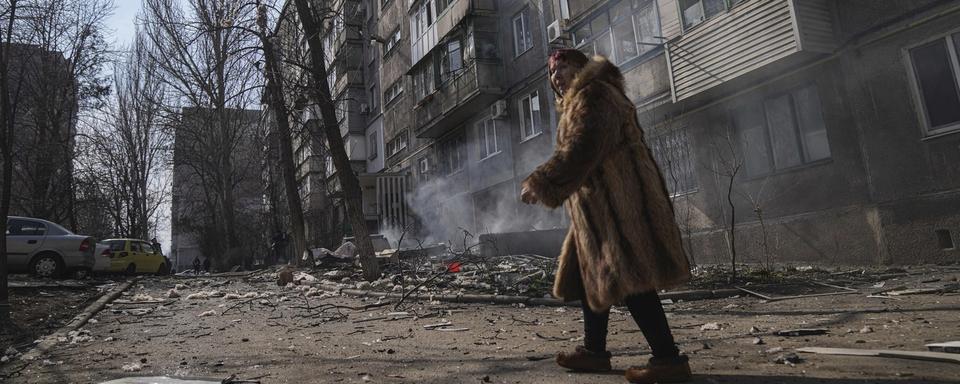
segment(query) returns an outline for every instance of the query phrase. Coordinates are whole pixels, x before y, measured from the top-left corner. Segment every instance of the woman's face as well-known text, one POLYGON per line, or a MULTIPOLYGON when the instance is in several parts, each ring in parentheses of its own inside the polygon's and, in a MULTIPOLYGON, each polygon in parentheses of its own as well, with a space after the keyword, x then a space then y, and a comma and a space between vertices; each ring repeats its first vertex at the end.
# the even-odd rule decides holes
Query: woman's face
POLYGON ((559 91, 561 95, 565 93, 568 86, 572 83, 579 68, 570 64, 565 60, 556 60, 550 70, 550 80, 555 89, 559 91))

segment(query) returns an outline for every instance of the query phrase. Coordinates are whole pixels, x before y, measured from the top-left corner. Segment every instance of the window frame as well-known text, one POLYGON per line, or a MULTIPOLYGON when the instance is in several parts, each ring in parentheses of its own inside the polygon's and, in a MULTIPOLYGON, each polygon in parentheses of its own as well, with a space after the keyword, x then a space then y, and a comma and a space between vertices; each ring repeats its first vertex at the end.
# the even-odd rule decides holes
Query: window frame
POLYGON ((540 97, 540 89, 536 89, 523 95, 517 102, 519 120, 521 131, 521 143, 533 139, 543 134, 543 124, 542 107, 540 97), (528 136, 527 132, 527 128, 525 125, 526 118, 523 104, 525 100, 529 100, 530 110, 529 117, 532 125, 535 125, 528 136), (535 124, 534 116, 538 113, 540 114, 540 124, 535 124), (534 95, 536 95, 537 105, 536 112, 534 109, 534 95))
POLYGON ((391 84, 388 88, 383 91, 384 95, 382 102, 383 108, 385 109, 392 105, 396 100, 400 99, 404 92, 403 81, 403 77, 400 77, 391 84), (388 97, 388 93, 393 95, 388 97), (395 91, 396 94, 392 94, 395 91))
POLYGON ((662 37, 662 23, 660 19, 659 3, 655 0, 620 0, 593 13, 570 29, 575 32, 581 30, 585 27, 591 27, 590 35, 578 44, 577 34, 573 32, 573 43, 576 48, 588 54, 588 56, 595 54, 593 45, 604 35, 609 41, 611 54, 607 56, 609 60, 623 69, 628 69, 659 54, 664 45, 662 37), (614 29, 625 23, 630 23, 632 33, 636 42, 638 55, 621 60, 618 56, 614 29), (651 37, 659 42, 653 45, 641 41, 640 26, 637 22, 637 15, 647 7, 652 7, 653 15, 653 20, 656 24, 657 33, 651 37), (624 19, 613 20, 612 11, 623 2, 628 2, 630 6, 630 18, 624 19), (590 25, 600 17, 607 17, 607 25, 599 32, 592 30, 592 25, 590 25), (652 46, 648 49, 643 49, 643 46, 652 46))
POLYGON ((393 53, 401 44, 403 40, 401 28, 397 26, 394 31, 390 33, 388 39, 381 45, 383 52, 382 57, 385 59, 393 53))
POLYGON ((735 4, 731 3, 731 0, 721 0, 724 6, 723 10, 712 16, 707 16, 705 8, 703 5, 704 0, 695 0, 700 4, 704 14, 704 18, 698 22, 691 25, 687 25, 684 19, 683 13, 683 9, 681 5, 681 0, 674 0, 677 10, 682 32, 683 34, 712 19, 728 12, 737 5, 741 4, 746 1, 740 1, 735 4))
POLYGON ((514 59, 521 56, 532 49, 535 45, 533 41, 532 31, 529 26, 530 18, 530 6, 526 6, 511 18, 511 27, 513 31, 514 59), (518 19, 522 25, 523 34, 518 34, 517 27, 517 23, 518 19), (524 46, 521 51, 518 41, 522 41, 524 46), (528 46, 526 36, 530 34, 530 43, 528 46))
POLYGON ((492 116, 487 116, 476 123, 478 138, 478 148, 480 148, 480 162, 493 157, 503 152, 502 147, 501 149, 497 130, 496 121, 492 116), (489 152, 489 137, 488 133, 492 131, 494 151, 489 152), (488 130, 486 123, 489 122, 492 129, 488 130))
POLYGON ((367 136, 367 146, 368 144, 367 153, 367 160, 371 161, 376 159, 379 155, 379 138, 379 130, 375 130, 368 135, 367 136))
POLYGON ((794 86, 779 92, 765 94, 732 107, 728 120, 736 133, 737 149, 741 152, 744 165, 743 172, 748 179, 756 179, 832 161, 834 154, 830 145, 829 130, 824 113, 823 103, 819 85, 815 81, 794 86), (788 97, 791 117, 793 121, 793 133, 795 137, 800 160, 797 164, 778 167, 774 150, 773 138, 766 106, 767 102, 784 96, 788 97), (797 104, 796 95, 800 91, 810 87, 815 88, 824 133, 827 137, 826 145, 829 153, 827 157, 816 159, 809 159, 808 154, 808 143, 801 124, 797 104), (762 145, 766 153, 767 164, 765 172, 752 173, 746 163, 750 161, 745 146, 749 144, 744 141, 742 135, 743 127, 737 124, 737 113, 742 110, 754 110, 758 111, 762 124, 765 141, 762 145))
MULTIPOLYGON (((694 147, 691 143, 691 135, 689 131, 689 127, 683 126, 676 129, 660 133, 650 138, 649 142, 652 155, 658 166, 663 172, 663 178, 671 198, 694 194, 700 190, 700 184, 697 172, 694 147), (670 144, 684 147, 687 157, 679 159, 685 163, 676 168, 669 164, 662 164, 660 159, 667 155, 673 158, 671 150, 679 149, 671 146, 670 144), (680 169, 683 175, 689 175, 690 177, 688 189, 673 191, 670 190, 674 182, 670 176, 674 174, 675 169, 680 169), (666 149, 669 153, 661 152, 666 149), (677 137, 669 137, 675 135, 677 137)), ((684 179, 677 183, 684 184, 684 179)))
POLYGON ((932 127, 920 84, 913 58, 910 52, 914 49, 939 40, 945 41, 953 72, 956 90, 960 93, 960 52, 957 48, 960 42, 955 40, 953 36, 960 33, 960 29, 955 29, 933 38, 926 39, 917 43, 903 48, 902 53, 903 60, 906 67, 908 82, 910 86, 912 99, 920 123, 921 135, 923 139, 935 138, 960 132, 960 121, 939 127, 932 127))

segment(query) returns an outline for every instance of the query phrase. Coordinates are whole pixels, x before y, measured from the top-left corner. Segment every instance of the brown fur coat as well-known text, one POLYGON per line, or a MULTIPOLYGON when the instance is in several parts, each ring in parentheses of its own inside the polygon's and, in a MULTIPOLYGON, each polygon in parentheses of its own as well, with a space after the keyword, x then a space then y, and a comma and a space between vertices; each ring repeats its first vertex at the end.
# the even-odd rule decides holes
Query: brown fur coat
POLYGON ((532 173, 524 182, 546 206, 553 208, 564 204, 571 218, 571 227, 562 247, 553 295, 568 300, 586 299, 593 311, 603 312, 629 295, 676 286, 688 280, 690 271, 664 180, 643 137, 634 106, 624 93, 623 76, 615 65, 598 55, 580 71, 558 105, 561 115, 557 136, 557 147, 551 158, 532 173))

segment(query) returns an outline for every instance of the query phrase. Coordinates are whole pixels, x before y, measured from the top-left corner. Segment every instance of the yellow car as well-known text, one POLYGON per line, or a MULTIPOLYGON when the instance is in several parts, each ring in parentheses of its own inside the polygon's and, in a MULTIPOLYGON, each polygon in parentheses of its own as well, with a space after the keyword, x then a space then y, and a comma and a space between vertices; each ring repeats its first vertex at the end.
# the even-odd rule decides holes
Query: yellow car
POLYGON ((99 243, 109 247, 102 252, 110 257, 110 266, 108 270, 111 272, 124 272, 129 274, 138 273, 149 273, 164 274, 168 273, 170 267, 169 260, 158 251, 153 249, 152 245, 144 240, 134 239, 108 239, 99 243))

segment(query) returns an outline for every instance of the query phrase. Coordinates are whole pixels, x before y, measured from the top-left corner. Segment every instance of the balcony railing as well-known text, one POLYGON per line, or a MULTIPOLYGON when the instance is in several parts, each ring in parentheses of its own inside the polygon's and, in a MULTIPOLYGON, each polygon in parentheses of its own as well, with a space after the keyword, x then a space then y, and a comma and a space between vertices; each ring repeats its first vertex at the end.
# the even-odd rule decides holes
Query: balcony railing
POLYGON ((465 119, 502 95, 502 90, 499 85, 499 65, 495 64, 481 63, 474 61, 444 83, 432 94, 427 96, 414 108, 415 116, 416 136, 421 137, 437 137, 451 127, 460 123, 465 119))

